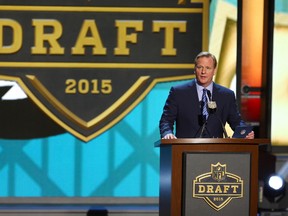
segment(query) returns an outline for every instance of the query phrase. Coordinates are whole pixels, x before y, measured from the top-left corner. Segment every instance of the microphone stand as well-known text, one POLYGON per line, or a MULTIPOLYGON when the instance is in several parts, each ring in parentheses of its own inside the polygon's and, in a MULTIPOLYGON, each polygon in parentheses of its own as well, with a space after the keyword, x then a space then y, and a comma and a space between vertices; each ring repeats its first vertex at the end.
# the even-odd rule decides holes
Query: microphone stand
POLYGON ((201 128, 201 130, 199 138, 202 138, 203 134, 207 124, 208 120, 210 116, 210 115, 209 113, 208 117, 203 124, 201 128))
POLYGON ((215 101, 209 101, 208 103, 208 107, 210 112, 208 113, 215 114, 217 118, 221 124, 223 132, 224 132, 224 136, 225 138, 229 138, 226 130, 222 121, 218 115, 216 115, 216 111, 217 105, 215 101))
POLYGON ((225 139, 226 138, 229 138, 225 128, 223 124, 223 123, 219 117, 219 116, 216 115, 221 124, 224 134, 225 139))
MULTIPOLYGON (((207 92, 209 100, 208 105, 209 110, 210 112, 208 113, 216 113, 216 110, 217 106, 216 101, 212 101, 212 96, 210 91, 208 90, 207 92)), ((226 130, 222 121, 219 116, 215 114, 221 124, 222 128, 222 129, 224 133, 225 138, 229 138, 226 130)))

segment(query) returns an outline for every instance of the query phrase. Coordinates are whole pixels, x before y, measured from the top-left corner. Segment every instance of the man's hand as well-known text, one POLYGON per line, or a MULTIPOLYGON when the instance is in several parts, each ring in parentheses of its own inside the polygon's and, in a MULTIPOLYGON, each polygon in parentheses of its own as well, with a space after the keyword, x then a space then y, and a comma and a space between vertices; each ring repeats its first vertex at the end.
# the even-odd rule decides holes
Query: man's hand
POLYGON ((174 134, 170 133, 168 134, 167 134, 161 139, 177 139, 177 138, 174 134))
POLYGON ((252 131, 244 138, 247 139, 254 139, 254 135, 255 137, 254 132, 255 131, 252 131))

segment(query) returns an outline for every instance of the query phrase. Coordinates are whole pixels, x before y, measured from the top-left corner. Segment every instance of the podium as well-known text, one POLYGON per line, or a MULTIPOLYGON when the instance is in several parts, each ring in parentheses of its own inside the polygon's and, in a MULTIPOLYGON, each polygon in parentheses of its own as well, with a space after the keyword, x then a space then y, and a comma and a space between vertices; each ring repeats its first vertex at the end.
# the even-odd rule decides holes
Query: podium
POLYGON ((258 171, 259 151, 262 145, 264 147, 270 144, 270 139, 252 139, 216 138, 214 139, 198 138, 186 139, 161 139, 155 143, 155 147, 160 147, 160 186, 159 209, 159 216, 201 216, 205 215, 238 216, 256 216, 258 203, 258 171))

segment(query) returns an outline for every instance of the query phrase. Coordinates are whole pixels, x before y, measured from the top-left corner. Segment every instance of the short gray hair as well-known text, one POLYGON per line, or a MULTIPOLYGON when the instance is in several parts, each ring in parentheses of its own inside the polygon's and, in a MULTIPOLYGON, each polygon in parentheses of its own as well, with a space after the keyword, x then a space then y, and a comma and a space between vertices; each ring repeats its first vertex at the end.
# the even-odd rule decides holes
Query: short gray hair
POLYGON ((197 60, 202 57, 206 57, 210 58, 208 57, 212 58, 212 59, 214 63, 214 68, 218 67, 217 66, 217 60, 215 56, 211 53, 206 51, 202 51, 204 52, 200 52, 196 57, 194 61, 195 63, 195 67, 197 64, 197 60))

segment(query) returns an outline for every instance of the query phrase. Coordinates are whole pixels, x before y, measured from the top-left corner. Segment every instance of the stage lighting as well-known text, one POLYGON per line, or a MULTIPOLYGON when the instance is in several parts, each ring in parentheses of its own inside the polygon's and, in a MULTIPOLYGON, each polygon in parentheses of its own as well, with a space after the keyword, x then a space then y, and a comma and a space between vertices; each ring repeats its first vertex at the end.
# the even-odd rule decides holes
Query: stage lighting
POLYGON ((271 175, 266 181, 264 187, 264 194, 267 198, 270 201, 275 203, 276 202, 280 201, 285 195, 286 187, 286 183, 284 179, 280 176, 275 174, 276 175, 271 175))
MULTIPOLYGON (((268 163, 261 167, 263 172, 262 173, 261 178, 259 178, 259 193, 258 208, 259 216, 286 215, 288 216, 288 183, 287 179, 288 175, 288 157, 287 159, 283 157, 284 161, 281 165, 276 168, 276 164, 273 164, 273 162, 268 161, 272 166, 270 168, 268 163)), ((267 158, 266 156, 264 161, 267 161, 267 158)), ((274 163, 277 163, 275 159, 274 163)), ((279 161, 279 157, 277 160, 279 161)))
POLYGON ((284 182, 283 178, 279 177, 281 176, 273 175, 275 176, 271 176, 268 181, 269 186, 275 190, 279 190, 284 186, 284 182))

